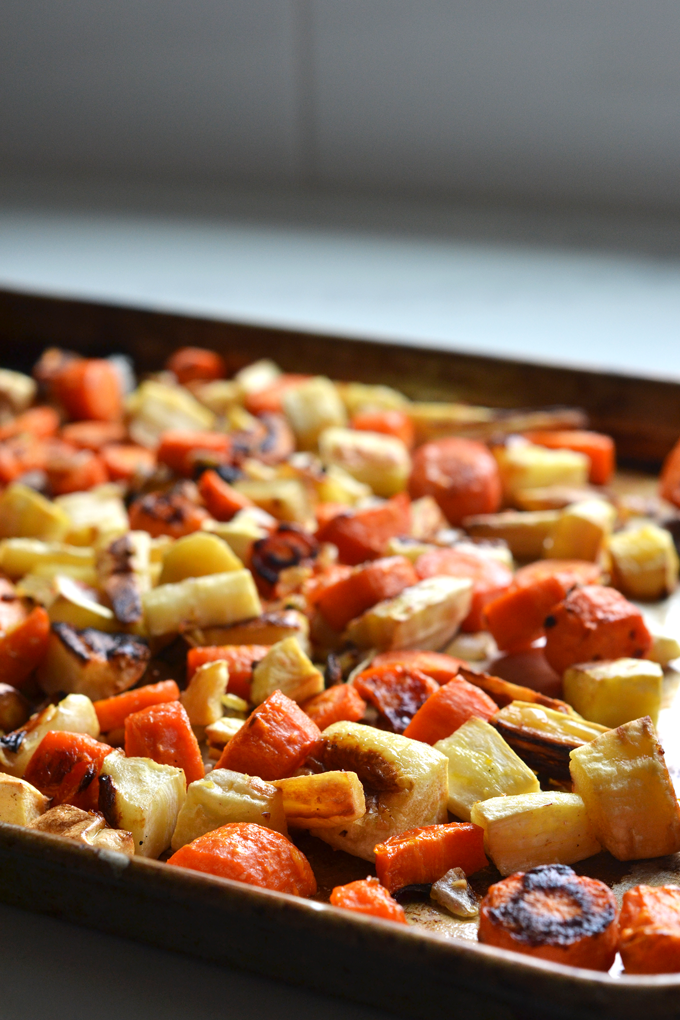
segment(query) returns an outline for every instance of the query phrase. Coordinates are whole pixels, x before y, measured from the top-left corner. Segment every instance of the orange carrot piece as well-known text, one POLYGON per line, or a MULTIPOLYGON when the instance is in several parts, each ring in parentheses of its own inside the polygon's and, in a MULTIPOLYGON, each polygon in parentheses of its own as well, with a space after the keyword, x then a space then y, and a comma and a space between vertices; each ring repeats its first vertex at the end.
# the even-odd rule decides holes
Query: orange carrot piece
POLYGON ((392 837, 385 842, 375 847, 376 873, 382 885, 391 893, 409 885, 433 883, 441 878, 454 867, 461 868, 467 876, 487 866, 488 862, 483 845, 484 829, 472 823, 451 822, 413 829, 392 837))
POLYGON ((661 497, 672 503, 676 506, 680 507, 680 439, 676 444, 664 460, 660 477, 660 485, 659 489, 661 497))
POLYGON ((60 421, 59 416, 55 410, 48 406, 43 405, 31 408, 11 419, 0 428, 0 442, 25 433, 36 439, 49 438, 55 435, 59 427, 60 421))
POLYGON ((316 536, 319 542, 329 542, 337 545, 340 562, 352 565, 357 565, 366 561, 376 559, 383 556, 390 538, 410 534, 411 522, 410 501, 406 493, 401 493, 378 506, 351 511, 335 516, 319 529, 316 536))
POLYGON ((353 685, 361 696, 376 708, 384 720, 394 732, 403 733, 418 710, 430 696, 439 690, 438 683, 414 667, 396 666, 372 666, 358 674, 353 681, 353 685))
POLYGON ((321 731, 333 723, 340 721, 347 721, 358 722, 363 718, 367 705, 354 686, 350 684, 340 683, 325 690, 302 703, 301 708, 315 723, 321 731))
POLYGON ((639 658, 645 657, 653 642, 640 611, 614 588, 597 585, 589 585, 572 589, 559 604, 552 609, 545 622, 547 634, 545 654, 550 665, 561 675, 569 666, 577 663, 630 657, 639 658))
POLYGON ((9 579, 0 575, 0 638, 12 631, 27 618, 28 614, 25 601, 17 593, 15 587, 9 579))
POLYGON ((500 508, 502 492, 500 478, 496 461, 485 445, 477 441, 459 437, 450 437, 426 443, 419 447, 413 455, 413 465, 408 491, 413 499, 428 495, 433 497, 448 520, 454 526, 460 525, 466 516, 495 512, 500 508))
POLYGON ((319 530, 324 527, 336 517, 343 514, 347 514, 348 508, 346 504, 331 502, 324 502, 317 504, 314 511, 319 530))
POLYGON ((81 491, 85 491, 109 481, 109 476, 104 462, 98 454, 86 449, 76 450, 72 455, 59 458, 50 458, 46 468, 51 490, 55 496, 81 491))
POLYGON ((677 885, 656 887, 639 885, 624 892, 619 922, 619 950, 627 973, 641 974, 674 973, 680 971, 680 889, 677 885))
POLYGON ((288 390, 297 386, 311 378, 309 375, 289 374, 284 373, 268 386, 255 393, 248 394, 245 399, 245 407, 251 414, 258 415, 266 413, 281 413, 283 409, 283 397, 288 390))
POLYGON ((205 454, 211 461, 216 457, 221 461, 227 461, 232 445, 232 439, 224 433, 205 431, 198 432, 168 431, 161 436, 157 454, 158 463, 163 463, 180 476, 188 478, 193 476, 195 468, 205 454))
POLYGON ((204 508, 198 505, 180 487, 176 486, 165 492, 152 492, 134 501, 129 508, 129 521, 131 530, 145 530, 153 537, 164 535, 176 538, 192 533, 200 529, 203 521, 207 519, 208 515, 204 508))
POLYGON ((206 663, 221 660, 226 662, 229 674, 228 687, 228 692, 249 701, 250 695, 250 687, 254 665, 261 661, 269 651, 271 646, 249 645, 235 645, 231 646, 202 646, 190 649, 187 656, 187 681, 190 681, 193 675, 198 668, 206 663))
POLYGON ((8 484, 17 479, 27 472, 44 470, 47 465, 49 457, 49 449, 47 443, 28 434, 23 433, 0 443, 0 484, 8 484))
POLYGON ((469 579, 473 581, 472 599, 470 612, 462 624, 462 630, 473 632, 485 629, 484 610, 486 605, 509 589, 513 580, 512 571, 502 563, 483 555, 454 548, 443 548, 432 550, 420 556, 415 563, 415 569, 419 579, 444 575, 469 579))
POLYGON ((277 690, 252 712, 243 726, 225 747, 215 768, 225 768, 255 776, 269 781, 288 777, 311 755, 317 751, 321 744, 321 733, 316 725, 296 703, 277 690))
POLYGON ((352 429, 375 432, 392 436, 400 439, 411 450, 415 443, 415 429, 409 416, 402 411, 396 409, 388 410, 365 411, 356 413, 351 420, 352 429))
MULTIPOLYGON (((312 609, 317 606, 328 590, 332 588, 339 582, 351 576, 353 568, 343 564, 333 563, 325 565, 311 576, 302 580, 301 584, 296 588, 304 597, 308 607, 312 609)), ((278 580, 274 593, 276 598, 286 598, 290 591, 285 581, 278 580)))
POLYGON ((336 887, 331 892, 330 901, 331 905, 356 912, 404 924, 408 923, 403 908, 380 883, 377 878, 370 877, 364 880, 360 880, 336 887))
POLYGON ((179 383, 183 385, 193 381, 209 381, 224 378, 226 371, 224 359, 215 351, 207 349, 187 346, 177 350, 167 359, 165 368, 175 374, 179 383))
POLYGON ((120 376, 113 364, 103 359, 72 358, 66 361, 56 375, 53 381, 55 395, 66 411, 69 417, 78 420, 84 419, 89 420, 114 421, 121 419, 123 415, 123 394, 120 376))
POLYGON ((102 448, 100 456, 107 469, 111 481, 129 481, 139 474, 151 474, 156 466, 156 456, 154 452, 144 447, 133 444, 112 444, 102 448))
POLYGON ((440 684, 445 684, 458 674, 460 667, 468 664, 448 654, 431 651, 415 650, 384 651, 375 656, 371 663, 372 667, 401 665, 407 668, 415 668, 429 676, 440 684))
POLYGON ((141 687, 104 699, 99 700, 94 702, 94 708, 97 715, 101 731, 107 733, 124 725, 126 717, 153 705, 169 702, 179 701, 180 693, 179 688, 174 680, 166 680, 154 684, 141 687))
POLYGON ((46 796, 51 797, 53 806, 67 803, 85 810, 96 810, 98 803, 99 775, 104 759, 113 750, 110 746, 84 734, 61 731, 50 731, 45 735, 30 759, 23 777, 46 796))
POLYGON ((167 863, 288 894, 308 897, 313 895, 317 888, 316 880, 308 861, 302 852, 281 833, 253 823, 230 823, 203 835, 178 850, 169 859, 167 863))
POLYGON ((50 619, 45 609, 38 605, 27 616, 0 639, 0 677, 4 683, 20 688, 43 659, 47 651, 50 633, 50 619))
POLYGON ((73 422, 64 426, 61 431, 61 436, 63 440, 79 449, 87 449, 98 452, 107 445, 124 443, 127 436, 127 430, 122 422, 93 420, 73 422))
POLYGON ((458 676, 442 686, 428 698, 415 714, 404 732, 405 736, 432 745, 452 734, 469 719, 475 717, 488 721, 497 713, 499 707, 485 692, 458 676))
POLYGON ((198 486, 200 494, 204 501, 208 511, 215 520, 224 522, 229 521, 241 510, 253 505, 252 500, 238 491, 221 478, 215 470, 209 470, 202 473, 198 486))
POLYGON ((520 588, 514 588, 486 605, 485 614, 487 625, 499 648, 505 650, 518 650, 529 645, 544 634, 544 621, 553 608, 564 598, 565 589, 561 582, 556 576, 551 574, 536 578, 532 583, 520 588))
POLYGON ((562 585, 565 593, 572 587, 578 584, 584 585, 601 583, 602 569, 598 564, 589 561, 573 560, 545 559, 528 564, 515 572, 513 587, 520 588, 531 586, 535 580, 551 575, 557 578, 562 585))
POLYGON ((160 764, 170 765, 184 769, 187 787, 191 782, 204 778, 205 771, 198 742, 192 728, 186 711, 178 700, 155 704, 127 716, 125 720, 125 753, 129 756, 148 757, 160 764))
POLYGON ((360 568, 345 578, 326 588, 318 603, 319 610, 331 627, 337 631, 342 631, 350 621, 382 600, 396 596, 405 588, 418 582, 418 577, 411 562, 403 556, 394 556, 376 560, 360 568))
POLYGON ((564 431, 533 431, 525 433, 526 438, 532 443, 553 449, 565 449, 583 453, 590 460, 589 481, 595 485, 608 485, 615 470, 615 447, 613 439, 609 435, 583 430, 566 430, 564 431))

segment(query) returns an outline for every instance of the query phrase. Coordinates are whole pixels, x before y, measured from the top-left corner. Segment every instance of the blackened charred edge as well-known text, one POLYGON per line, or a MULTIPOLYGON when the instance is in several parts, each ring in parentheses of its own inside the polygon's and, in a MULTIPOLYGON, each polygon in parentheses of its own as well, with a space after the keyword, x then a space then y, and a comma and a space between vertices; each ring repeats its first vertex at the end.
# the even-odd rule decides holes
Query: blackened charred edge
POLYGON ((97 766, 92 762, 87 768, 78 786, 77 791, 78 793, 82 792, 88 788, 96 777, 97 773, 97 766))
POLYGON ((129 535, 124 535, 112 541, 108 548, 108 552, 112 558, 112 572, 115 574, 126 574, 130 573, 131 567, 130 562, 134 553, 134 547, 129 535))
POLYGON ((27 729, 20 729, 9 733, 4 736, 0 737, 0 746, 14 754, 18 753, 27 733, 27 729))
POLYGON ((91 658, 92 650, 81 636, 81 632, 77 631, 73 626, 67 623, 58 622, 51 625, 52 632, 56 635, 65 647, 82 661, 87 662, 91 658))
POLYGON ((119 820, 116 808, 116 790, 113 777, 105 774, 100 776, 99 781, 99 809, 104 816, 108 824, 113 828, 120 828, 119 820))
POLYGON ((341 684, 343 679, 342 670, 339 660, 335 654, 329 652, 327 659, 324 675, 325 686, 329 687, 341 684))
POLYGON ((430 896, 431 884, 425 883, 407 885, 391 893, 395 900, 400 903, 419 902, 429 902, 430 896))
POLYGON ((567 743, 554 741, 519 730, 496 721, 494 725, 498 732, 525 763, 540 775, 549 777, 562 782, 569 782, 571 777, 569 768, 570 752, 576 748, 582 746, 583 742, 575 741, 567 743))
POLYGON ((118 657, 124 657, 140 664, 146 664, 150 657, 150 651, 146 642, 141 638, 127 634, 102 632, 92 628, 86 628, 79 632, 84 643, 91 649, 91 653, 109 661, 118 657))
POLYGON ((378 752, 361 748, 357 743, 346 747, 331 738, 326 738, 318 757, 327 771, 354 771, 363 785, 376 792, 396 792, 401 788, 398 782, 398 773, 395 767, 385 760, 378 752))
POLYGON ((111 576, 105 584, 105 591, 110 601, 116 617, 122 624, 130 624, 138 621, 142 615, 142 604, 137 579, 130 573, 119 573, 111 576))

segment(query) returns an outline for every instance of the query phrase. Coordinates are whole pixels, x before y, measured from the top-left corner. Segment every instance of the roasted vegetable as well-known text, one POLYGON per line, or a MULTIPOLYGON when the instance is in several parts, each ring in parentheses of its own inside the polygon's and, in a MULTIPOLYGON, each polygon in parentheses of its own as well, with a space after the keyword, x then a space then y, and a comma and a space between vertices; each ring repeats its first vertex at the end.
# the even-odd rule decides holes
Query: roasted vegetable
POLYGON ((185 798, 185 778, 182 769, 157 763, 148 758, 127 757, 119 752, 113 752, 105 758, 100 775, 99 806, 109 824, 114 828, 124 829, 132 833, 136 855, 156 858, 169 846, 179 812, 185 798))
POLYGON ((255 823, 287 835, 286 817, 284 811, 282 793, 273 785, 258 778, 221 768, 211 770, 208 777, 192 782, 187 789, 187 795, 179 813, 171 844, 172 849, 176 850, 206 833, 232 822, 246 822, 255 823))
POLYGON ((250 694, 250 701, 256 705, 260 704, 275 691, 279 690, 296 702, 301 703, 324 690, 324 677, 303 651, 295 637, 290 637, 274 644, 261 661, 254 666, 250 694))
POLYGON ((283 808, 288 824, 292 827, 311 829, 334 827, 355 822, 367 812, 363 787, 355 773, 346 771, 328 771, 323 773, 291 777, 275 781, 274 785, 281 790, 283 797, 283 808))
POLYGON ((568 701, 585 719, 613 728, 648 715, 656 725, 660 707, 663 687, 663 671, 657 663, 639 659, 623 658, 611 661, 588 663, 572 667, 564 673, 564 693, 568 701))
POLYGON ((20 778, 0 772, 0 822, 9 824, 25 826, 29 825, 42 815, 47 809, 50 803, 50 798, 44 795, 28 782, 20 778))
POLYGON ((37 674, 39 684, 46 693, 52 694, 62 691, 85 695, 94 700, 110 697, 132 687, 141 677, 149 660, 149 648, 142 640, 126 634, 111 634, 90 628, 79 630, 65 623, 53 623, 46 654, 40 665, 37 674))

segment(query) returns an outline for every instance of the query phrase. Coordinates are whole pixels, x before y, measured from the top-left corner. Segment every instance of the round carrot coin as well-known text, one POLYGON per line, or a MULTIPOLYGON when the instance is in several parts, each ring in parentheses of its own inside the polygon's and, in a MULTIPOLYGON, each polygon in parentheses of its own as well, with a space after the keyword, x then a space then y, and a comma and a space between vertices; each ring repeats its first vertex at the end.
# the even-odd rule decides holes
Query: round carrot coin
POLYGON ((459 525, 466 516, 496 512, 500 508, 502 492, 499 474, 495 459, 483 443, 459 437, 451 437, 424 444, 416 450, 413 456, 413 466, 409 486, 410 496, 415 499, 429 494, 433 497, 451 524, 459 525))

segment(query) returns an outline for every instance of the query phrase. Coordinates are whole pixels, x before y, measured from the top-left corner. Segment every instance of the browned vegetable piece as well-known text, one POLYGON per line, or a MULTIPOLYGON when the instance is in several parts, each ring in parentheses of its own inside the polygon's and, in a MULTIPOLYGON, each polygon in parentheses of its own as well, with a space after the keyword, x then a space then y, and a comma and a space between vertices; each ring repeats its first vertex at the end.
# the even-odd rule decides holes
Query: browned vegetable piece
POLYGON ((84 694, 94 700, 110 697, 132 687, 142 676, 150 657, 149 647, 141 639, 125 634, 112 634, 89 628, 78 630, 69 624, 55 622, 52 626, 47 653, 37 672, 37 679, 42 689, 49 694, 61 692, 84 694))
POLYGON ((0 683, 0 731, 8 732, 17 729, 27 721, 31 713, 31 706, 27 699, 15 688, 5 683, 0 683))

